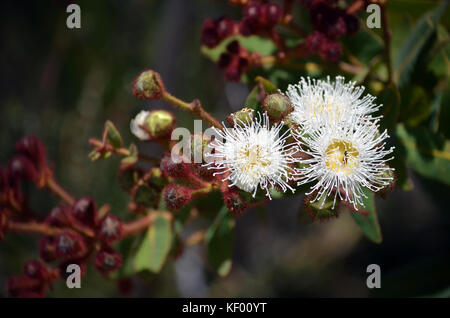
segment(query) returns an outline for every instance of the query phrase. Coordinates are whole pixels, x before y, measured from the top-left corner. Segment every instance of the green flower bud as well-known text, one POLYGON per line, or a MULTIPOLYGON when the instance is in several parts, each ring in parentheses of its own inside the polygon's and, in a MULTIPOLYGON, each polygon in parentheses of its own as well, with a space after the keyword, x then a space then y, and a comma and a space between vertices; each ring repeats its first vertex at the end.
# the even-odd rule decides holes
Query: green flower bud
POLYGON ((292 104, 288 97, 278 93, 272 94, 267 96, 264 100, 262 106, 262 110, 266 112, 271 120, 276 122, 281 120, 290 113, 293 109, 292 104))
POLYGON ((137 137, 142 140, 153 140, 162 138, 166 137, 171 134, 176 122, 175 118, 173 114, 167 111, 163 110, 154 110, 149 112, 147 111, 141 111, 135 118, 131 120, 130 127, 133 134, 137 137))
POLYGON ((173 114, 167 111, 163 110, 155 110, 150 112, 145 121, 145 124, 148 130, 152 137, 157 138, 165 137, 171 134, 171 133, 174 128, 176 120, 173 114))
POLYGON ((254 110, 249 108, 242 108, 242 109, 229 115, 226 119, 227 121, 230 125, 234 125, 235 120, 238 124, 243 123, 247 123, 253 120, 254 114, 254 110))
POLYGON ((324 222, 329 220, 338 216, 338 211, 337 207, 333 207, 333 197, 329 197, 323 194, 317 201, 311 202, 311 199, 315 196, 310 195, 305 197, 304 203, 306 208, 306 210, 310 217, 311 221, 315 221, 324 222))
POLYGON ((146 70, 139 75, 133 83, 133 94, 137 97, 142 99, 146 99, 153 100, 160 99, 162 95, 165 91, 165 87, 159 74, 152 70, 146 70))

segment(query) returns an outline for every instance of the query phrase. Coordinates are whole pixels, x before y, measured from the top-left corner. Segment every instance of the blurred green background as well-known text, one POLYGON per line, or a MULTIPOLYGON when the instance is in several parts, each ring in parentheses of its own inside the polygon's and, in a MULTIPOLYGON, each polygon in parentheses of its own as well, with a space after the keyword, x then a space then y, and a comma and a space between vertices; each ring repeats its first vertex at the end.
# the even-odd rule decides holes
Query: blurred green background
MULTIPOLYGON (((160 73, 169 91, 187 101, 198 97, 205 107, 219 118, 243 106, 249 90, 244 83, 226 83, 218 68, 200 53, 200 30, 204 19, 228 14, 236 19, 240 18, 240 9, 218 0, 112 1, 77 1, 81 8, 82 29, 66 28, 66 1, 44 0, 31 2, 3 1, 0 6, 2 48, 0 52, 1 78, 0 93, 0 162, 4 166, 13 153, 15 140, 31 133, 40 136, 46 145, 58 180, 76 196, 91 195, 99 204, 110 203, 115 214, 127 219, 128 195, 121 191, 116 178, 118 158, 91 164, 87 156, 90 150, 87 141, 89 137, 99 137, 106 119, 112 120, 121 132, 126 144, 136 141, 129 131, 129 121, 140 109, 167 108, 163 103, 136 100, 131 93, 131 82, 140 71, 150 67, 160 73)), ((133 279, 134 289, 130 295, 138 297, 188 296, 307 297, 386 297, 444 295, 450 295, 450 217, 448 201, 450 187, 422 177, 410 171, 414 187, 410 192, 395 190, 386 200, 376 199, 384 241, 379 245, 367 241, 348 213, 325 224, 305 222, 301 216, 302 197, 270 202, 266 219, 262 220, 254 210, 238 218, 232 271, 228 277, 220 279, 202 262, 206 254, 200 246, 189 248, 176 262, 170 261, 158 277, 139 277, 133 279), (366 286, 366 267, 371 263, 380 264, 382 272, 382 289, 370 291, 366 286)), ((7 296, 5 285, 8 276, 19 274, 26 260, 38 257, 37 239, 24 235, 9 235, 0 245, 0 296, 7 296)), ((410 1, 390 0, 390 12, 394 50, 398 48, 417 17, 435 5, 438 1, 410 1)), ((91 267, 80 289, 69 290, 62 281, 57 283, 49 297, 121 297, 114 281, 104 279, 91 267)), ((30 190, 31 205, 44 215, 59 201, 44 191, 30 190)), ((192 118, 176 111, 179 126, 193 127, 192 118)), ((159 154, 162 150, 153 144, 139 147, 147 154, 159 154)), ((442 20, 448 31, 449 15, 448 11, 442 20)))

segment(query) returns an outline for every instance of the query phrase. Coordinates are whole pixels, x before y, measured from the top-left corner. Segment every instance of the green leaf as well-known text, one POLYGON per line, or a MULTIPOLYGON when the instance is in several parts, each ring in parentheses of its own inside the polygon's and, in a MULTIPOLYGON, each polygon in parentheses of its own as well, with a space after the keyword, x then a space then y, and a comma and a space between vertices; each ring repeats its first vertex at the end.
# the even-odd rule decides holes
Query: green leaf
POLYGON ((226 48, 229 43, 235 40, 239 42, 241 46, 245 48, 251 52, 259 52, 261 55, 266 56, 272 54, 276 48, 272 41, 267 38, 254 35, 248 37, 244 37, 240 35, 236 35, 228 38, 220 43, 220 44, 213 48, 208 48, 204 46, 201 49, 202 53, 207 57, 214 62, 218 61, 221 54, 226 52, 226 48))
POLYGON ((404 125, 400 124, 397 126, 396 133, 397 137, 400 143, 401 148, 396 150, 404 156, 406 163, 419 173, 426 177, 428 177, 446 184, 450 184, 450 141, 447 141, 440 136, 430 133, 430 131, 423 127, 419 127, 412 129, 407 129, 404 125))
POLYGON ((401 48, 399 53, 396 57, 394 64, 394 69, 395 77, 400 88, 406 86, 410 80, 410 76, 419 57, 425 48, 428 41, 436 30, 438 24, 442 16, 445 12, 449 1, 442 1, 436 8, 424 14, 414 26, 401 48))
POLYGON ((382 243, 382 235, 376 211, 375 204, 375 196, 373 192, 366 188, 363 190, 367 198, 363 198, 364 207, 358 207, 368 213, 366 216, 362 213, 354 212, 350 212, 356 222, 359 226, 364 234, 372 241, 376 243, 382 243))
POLYGON ((90 152, 88 156, 91 161, 93 162, 97 161, 101 159, 106 159, 110 157, 112 153, 110 151, 102 152, 97 151, 99 150, 94 149, 94 150, 90 152))
POLYGON ((130 154, 130 155, 122 159, 120 165, 120 169, 126 169, 131 166, 135 164, 138 160, 139 159, 138 154, 138 150, 136 145, 135 144, 131 144, 129 148, 130 154))
POLYGON ((121 148, 123 144, 121 135, 120 134, 115 126, 112 122, 108 120, 105 124, 105 129, 107 129, 107 138, 111 146, 115 148, 116 149, 121 148))
POLYGON ((443 134, 446 138, 450 139, 450 82, 448 79, 447 81, 447 85, 444 91, 441 99, 441 103, 439 109, 439 118, 438 131, 443 134))
POLYGON ((266 92, 269 94, 277 93, 278 92, 278 88, 275 85, 265 78, 261 76, 257 76, 255 79, 255 81, 262 84, 266 92))
POLYGON ((172 242, 172 232, 171 221, 163 215, 158 215, 154 220, 148 229, 144 238, 136 254, 134 265, 135 271, 138 272, 144 270, 148 270, 154 273, 159 273, 166 260, 168 254, 170 250, 172 242))
POLYGON ((450 298, 450 287, 448 287, 444 289, 430 295, 424 296, 422 297, 429 298, 450 298))
POLYGON ((381 131, 388 130, 388 132, 394 130, 399 115, 400 101, 400 95, 398 90, 396 86, 392 83, 382 90, 377 97, 377 103, 383 104, 378 114, 383 116, 381 122, 381 131))
POLYGON ((246 108, 255 109, 255 110, 259 109, 266 95, 266 92, 258 85, 256 85, 250 92, 246 100, 245 105, 246 108))
POLYGON ((421 86, 417 85, 413 85, 408 87, 402 94, 403 97, 401 105, 401 111, 400 120, 409 126, 417 126, 426 119, 428 118, 431 104, 425 91, 421 86))
POLYGON ((224 205, 219 212, 215 220, 208 230, 205 235, 205 239, 207 246, 207 254, 209 262, 221 277, 225 276, 230 272, 232 265, 232 256, 235 222, 231 214, 224 205))

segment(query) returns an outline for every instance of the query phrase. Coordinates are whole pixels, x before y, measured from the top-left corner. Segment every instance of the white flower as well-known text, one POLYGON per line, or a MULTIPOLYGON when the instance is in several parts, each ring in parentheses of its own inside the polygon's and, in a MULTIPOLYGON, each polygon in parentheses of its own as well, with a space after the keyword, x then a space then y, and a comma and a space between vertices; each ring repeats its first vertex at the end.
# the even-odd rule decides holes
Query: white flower
POLYGON ((144 125, 146 119, 150 112, 148 111, 142 110, 136 115, 134 119, 131 120, 130 125, 131 132, 138 138, 141 140, 147 140, 151 138, 151 137, 145 130, 140 127, 144 125))
POLYGON ((390 172, 394 170, 385 164, 393 158, 383 159, 394 150, 394 147, 384 150, 385 140, 389 137, 385 131, 379 135, 378 128, 378 120, 371 122, 356 121, 352 124, 332 123, 322 126, 303 135, 297 135, 300 144, 307 147, 301 150, 312 157, 301 162, 306 166, 298 169, 298 185, 315 182, 311 187, 311 191, 306 194, 317 193, 312 202, 319 200, 323 195, 330 196, 334 190, 334 196, 333 209, 338 195, 341 200, 349 201, 357 210, 357 205, 364 206, 362 200, 365 195, 361 188, 365 187, 375 192, 389 185, 392 180, 390 172))
POLYGON ((245 123, 235 119, 235 123, 234 128, 227 128, 215 131, 222 139, 216 138, 212 145, 214 152, 205 155, 213 158, 213 162, 206 165, 211 165, 208 169, 217 169, 221 171, 214 174, 224 174, 224 180, 230 180, 229 186, 236 186, 247 192, 253 193, 254 198, 256 194, 256 191, 260 188, 266 191, 266 195, 271 199, 269 189, 277 184, 284 192, 288 190, 295 191, 287 182, 292 178, 291 175, 294 171, 289 165, 299 160, 291 156, 299 148, 292 144, 286 144, 286 140, 290 135, 288 129, 280 137, 280 132, 284 125, 282 122, 270 127, 267 114, 265 112, 262 116, 258 114, 257 118, 245 123))
POLYGON ((337 76, 334 82, 330 82, 330 77, 325 81, 306 78, 302 77, 299 83, 295 85, 289 85, 286 94, 290 99, 294 106, 294 111, 290 114, 291 118, 294 122, 303 126, 307 129, 314 129, 325 124, 330 120, 344 122, 353 122, 356 118, 365 121, 368 119, 374 119, 370 115, 379 109, 381 105, 374 104, 375 97, 368 94, 361 98, 364 91, 364 86, 355 87, 355 82, 351 82, 345 83, 345 79, 341 76, 337 76))

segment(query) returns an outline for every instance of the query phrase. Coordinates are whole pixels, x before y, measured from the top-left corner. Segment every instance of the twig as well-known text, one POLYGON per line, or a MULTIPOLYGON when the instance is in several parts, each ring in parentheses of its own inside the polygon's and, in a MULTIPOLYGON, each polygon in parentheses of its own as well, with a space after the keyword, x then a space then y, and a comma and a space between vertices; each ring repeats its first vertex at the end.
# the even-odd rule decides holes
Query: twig
POLYGON ((223 129, 223 125, 218 121, 214 117, 204 110, 202 106, 200 100, 196 99, 190 103, 183 101, 167 92, 163 92, 162 99, 173 106, 185 111, 187 111, 194 115, 195 115, 204 120, 213 126, 219 129, 223 129))
POLYGON ((46 180, 46 184, 51 191, 60 197, 70 205, 73 205, 75 201, 74 197, 69 194, 65 189, 60 186, 54 178, 53 175, 49 175, 46 180))

